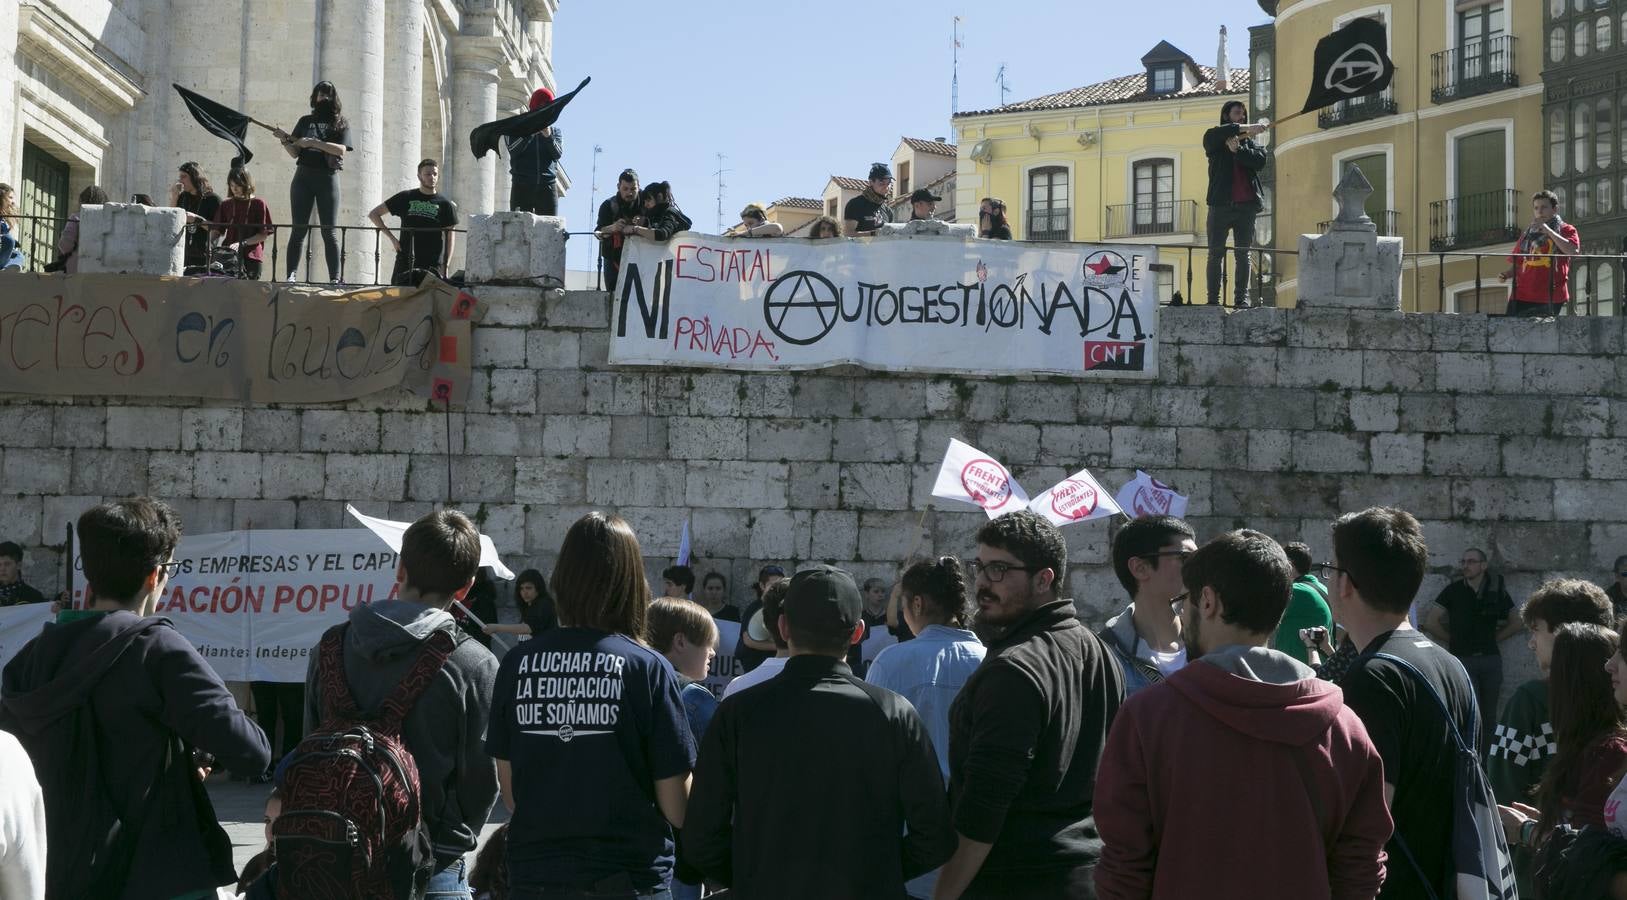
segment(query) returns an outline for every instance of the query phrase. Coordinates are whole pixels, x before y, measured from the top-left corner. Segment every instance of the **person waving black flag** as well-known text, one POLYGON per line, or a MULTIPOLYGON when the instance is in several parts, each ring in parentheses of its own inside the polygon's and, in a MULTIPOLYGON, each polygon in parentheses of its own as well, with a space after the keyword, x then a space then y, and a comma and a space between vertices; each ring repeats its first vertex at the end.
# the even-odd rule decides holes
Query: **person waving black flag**
POLYGON ((238 150, 238 156, 230 163, 233 169, 246 165, 252 158, 253 154, 246 146, 245 142, 248 124, 256 121, 244 114, 176 84, 172 84, 196 121, 211 133, 231 143, 238 150))
POLYGON ((1300 114, 1308 113, 1351 98, 1379 93, 1391 83, 1396 68, 1387 53, 1387 36, 1385 26, 1374 18, 1356 18, 1319 41, 1314 52, 1313 79, 1308 97, 1300 114))
POLYGON ((469 137, 471 149, 476 158, 483 158, 486 153, 497 149, 501 138, 505 136, 523 137, 540 131, 556 122, 564 108, 592 78, 584 78, 575 89, 531 111, 480 125, 471 130, 469 137))

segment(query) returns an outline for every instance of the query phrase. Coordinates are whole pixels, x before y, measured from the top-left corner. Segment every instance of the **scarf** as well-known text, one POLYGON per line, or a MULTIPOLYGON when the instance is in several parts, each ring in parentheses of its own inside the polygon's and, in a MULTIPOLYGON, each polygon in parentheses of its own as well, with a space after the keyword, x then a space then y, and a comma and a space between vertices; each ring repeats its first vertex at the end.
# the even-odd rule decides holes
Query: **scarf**
MULTIPOLYGON (((1540 243, 1549 239, 1547 233, 1534 223, 1523 233, 1516 246, 1515 253, 1534 253, 1540 243)), ((1562 219, 1557 213, 1546 223, 1555 233, 1560 232, 1564 224, 1562 219)))

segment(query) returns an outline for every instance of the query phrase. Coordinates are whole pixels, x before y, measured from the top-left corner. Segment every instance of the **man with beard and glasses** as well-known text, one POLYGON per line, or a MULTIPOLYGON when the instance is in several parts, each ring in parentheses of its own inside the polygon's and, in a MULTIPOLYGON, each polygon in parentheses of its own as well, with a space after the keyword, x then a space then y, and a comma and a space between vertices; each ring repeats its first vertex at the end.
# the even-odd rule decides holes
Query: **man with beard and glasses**
POLYGON ((985 658, 954 701, 949 714, 950 801, 960 846, 941 872, 934 897, 944 900, 959 898, 1095 898, 1093 871, 1102 849, 1093 818, 1093 797, 1097 765, 1108 728, 1124 696, 1123 677, 1100 640, 1079 622, 1075 605, 1060 595, 1066 568, 1066 545, 1058 529, 1042 517, 1024 509, 992 520, 979 531, 975 573, 979 623, 990 639, 985 658))
POLYGON ((1104 849, 1095 874, 1100 898, 1253 898, 1270 896, 1351 900, 1373 898, 1384 878, 1384 844, 1391 832, 1380 759, 1359 718, 1344 706, 1341 689, 1315 677, 1314 669, 1269 646, 1288 604, 1295 572, 1281 546, 1263 533, 1245 530, 1222 534, 1191 555, 1182 570, 1187 593, 1180 607, 1189 665, 1134 695, 1119 712, 1100 764, 1095 809, 1104 849), (1251 807, 1272 811, 1270 815, 1251 817, 1249 828, 1214 827, 1251 807))

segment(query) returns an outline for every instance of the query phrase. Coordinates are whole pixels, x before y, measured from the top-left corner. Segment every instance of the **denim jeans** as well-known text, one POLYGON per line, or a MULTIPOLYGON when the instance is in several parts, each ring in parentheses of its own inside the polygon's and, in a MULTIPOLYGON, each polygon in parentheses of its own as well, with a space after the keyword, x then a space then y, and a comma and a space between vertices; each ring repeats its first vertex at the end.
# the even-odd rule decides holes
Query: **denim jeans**
POLYGON ((1218 304, 1221 299, 1224 250, 1229 238, 1234 247, 1234 264, 1232 274, 1233 296, 1238 305, 1247 300, 1248 280, 1250 272, 1248 249, 1253 245, 1255 236, 1255 219, 1259 212, 1258 206, 1251 204, 1229 204, 1225 206, 1210 206, 1208 210, 1207 227, 1208 260, 1207 267, 1207 298, 1209 303, 1218 304))
POLYGON ((1464 735, 1465 740, 1472 739, 1477 741, 1476 751, 1484 755, 1500 713, 1497 706, 1503 678, 1503 669, 1500 654, 1477 654, 1459 657, 1470 679, 1479 711, 1479 735, 1464 735))
POLYGON ((425 900, 470 900, 472 893, 467 882, 467 868, 462 857, 433 873, 428 883, 425 900))

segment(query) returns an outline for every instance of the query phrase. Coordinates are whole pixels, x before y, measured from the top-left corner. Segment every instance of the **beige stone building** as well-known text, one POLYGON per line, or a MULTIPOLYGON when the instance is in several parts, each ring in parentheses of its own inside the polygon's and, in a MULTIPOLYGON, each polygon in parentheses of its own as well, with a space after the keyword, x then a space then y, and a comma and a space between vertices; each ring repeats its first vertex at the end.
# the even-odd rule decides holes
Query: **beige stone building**
MULTIPOLYGON (((477 124, 523 108, 533 88, 556 85, 551 63, 552 21, 560 0, 278 0, 272 3, 226 5, 194 0, 22 0, 0 4, 0 181, 18 186, 24 215, 60 218, 71 213, 84 186, 99 183, 115 201, 143 192, 164 203, 180 162, 194 159, 222 194, 232 151, 194 122, 170 86, 179 83, 267 123, 289 128, 306 111, 312 84, 327 79, 338 87, 355 149, 345 160, 337 225, 363 226, 366 212, 392 193, 413 186, 416 163, 427 156, 442 160, 442 190, 468 215, 507 207, 507 167, 491 155, 477 162, 468 151, 467 134, 477 124)), ((267 130, 250 127, 249 146, 256 153, 250 169, 277 222, 287 222, 292 163, 267 130)), ((346 239, 346 278, 373 271, 372 235, 358 233, 346 239)), ((43 225, 24 232, 31 256, 44 252, 55 227, 43 225)))

